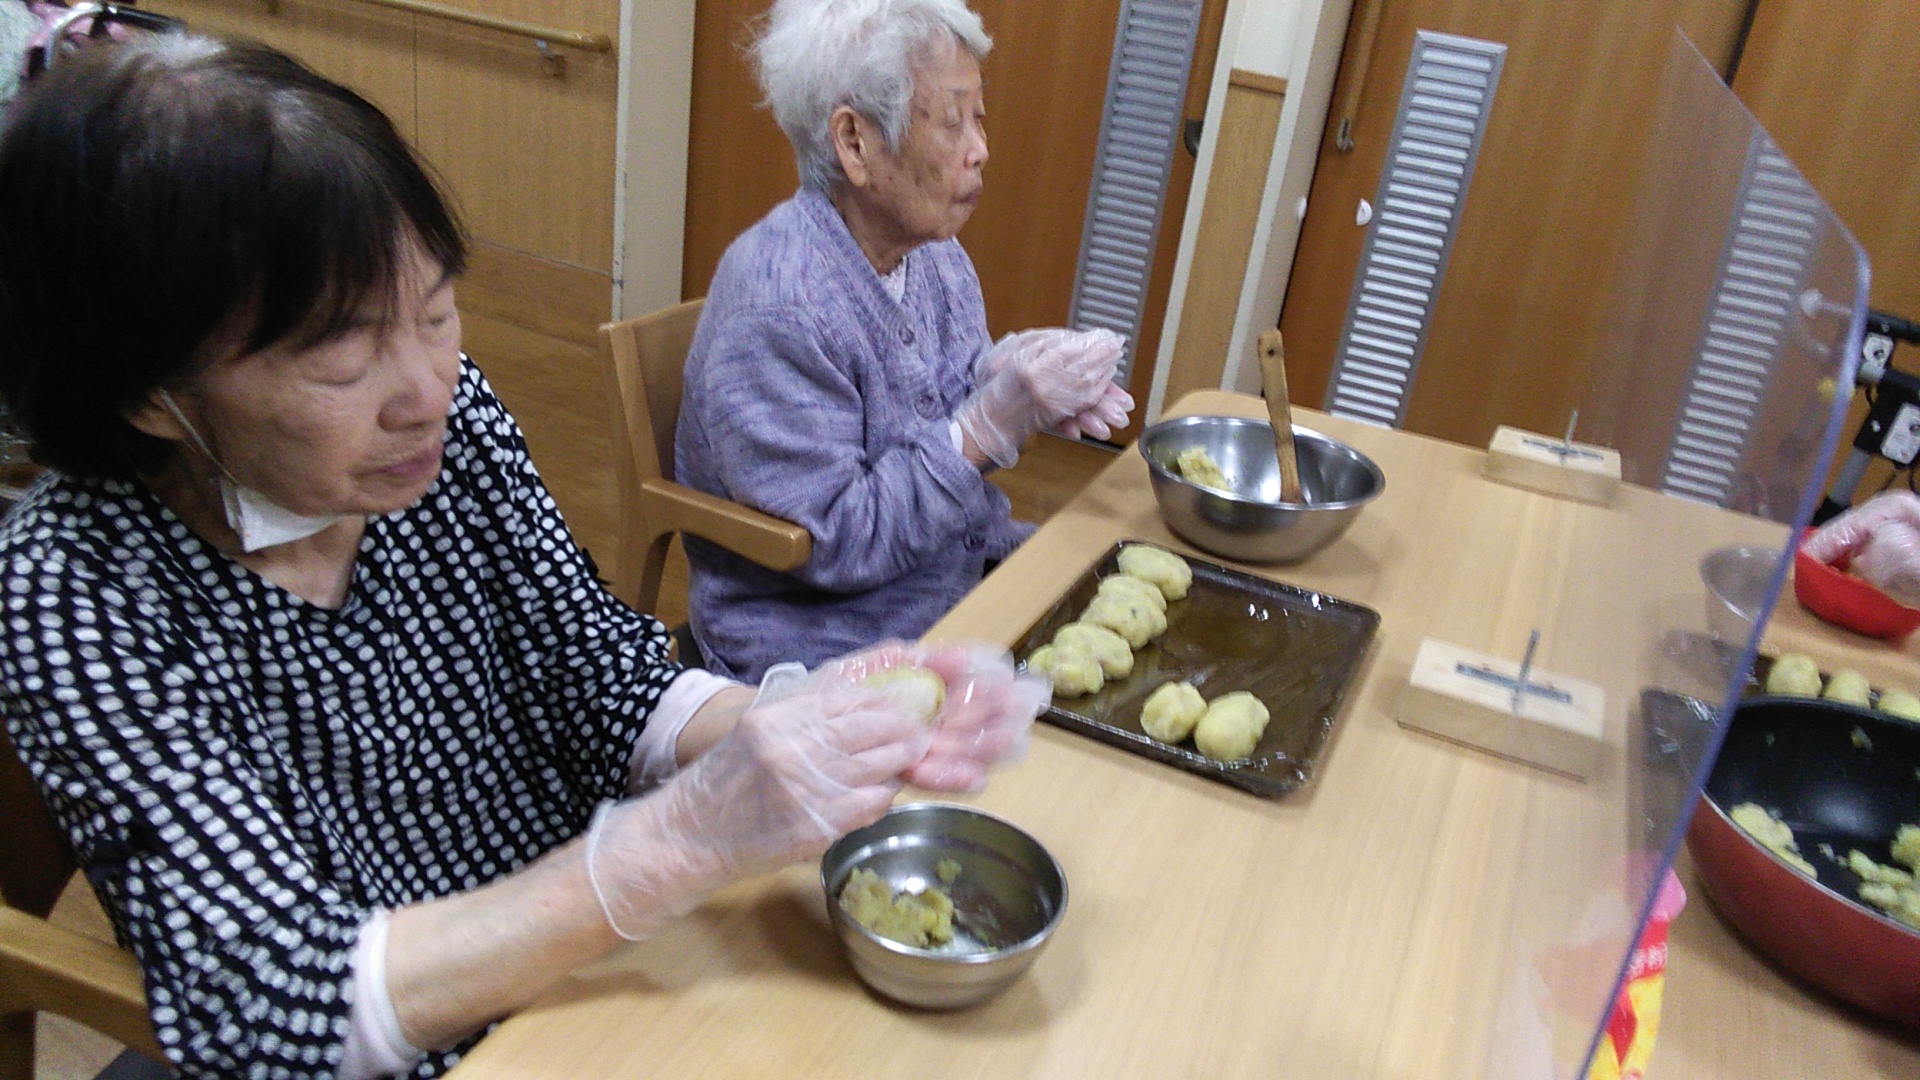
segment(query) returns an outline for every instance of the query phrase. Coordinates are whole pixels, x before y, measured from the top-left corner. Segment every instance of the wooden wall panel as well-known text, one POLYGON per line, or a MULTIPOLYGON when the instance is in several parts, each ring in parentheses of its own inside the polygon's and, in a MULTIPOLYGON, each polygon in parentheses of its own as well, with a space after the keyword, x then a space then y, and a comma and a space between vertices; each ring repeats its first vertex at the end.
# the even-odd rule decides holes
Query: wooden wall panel
POLYGON ((414 139, 416 107, 413 55, 416 17, 363 4, 323 0, 283 0, 275 11, 257 0, 149 0, 140 6, 185 20, 192 30, 256 40, 292 55, 329 78, 350 87, 384 110, 405 137, 414 139))
MULTIPOLYGON (((612 269, 618 65, 614 54, 565 50, 565 74, 552 76, 529 40, 438 20, 422 20, 418 54, 418 145, 446 177, 474 234, 507 247, 603 273, 612 269)), ((496 0, 474 3, 475 10, 617 37, 618 7, 609 0, 496 0)))
MULTIPOLYGON (((1357 202, 1374 197, 1416 27, 1505 42, 1509 47, 1494 109, 1460 224, 1406 421, 1408 429, 1482 446, 1499 423, 1558 433, 1584 389, 1611 287, 1611 271, 1634 196, 1630 180, 1641 149, 1642 116, 1657 94, 1671 32, 1677 24, 1724 71, 1748 0, 1646 0, 1571 8, 1519 0, 1398 0, 1385 6, 1350 154, 1333 148, 1334 124, 1327 125, 1283 312, 1292 396, 1305 405, 1322 401, 1348 304, 1364 231, 1354 223, 1357 202)), ((1332 98, 1341 100, 1354 60, 1351 36, 1332 98)))

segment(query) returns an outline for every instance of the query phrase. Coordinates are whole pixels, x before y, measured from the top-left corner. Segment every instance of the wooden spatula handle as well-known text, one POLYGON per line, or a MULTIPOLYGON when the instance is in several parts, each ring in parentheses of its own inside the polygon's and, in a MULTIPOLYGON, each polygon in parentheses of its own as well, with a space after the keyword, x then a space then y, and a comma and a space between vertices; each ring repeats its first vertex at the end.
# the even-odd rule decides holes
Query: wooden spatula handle
POLYGON ((1281 478, 1281 499, 1285 502, 1301 502, 1303 494, 1299 477, 1291 424, 1291 412, 1285 372, 1283 338, 1279 329, 1271 329, 1259 335, 1258 346, 1267 407, 1273 429, 1281 478))

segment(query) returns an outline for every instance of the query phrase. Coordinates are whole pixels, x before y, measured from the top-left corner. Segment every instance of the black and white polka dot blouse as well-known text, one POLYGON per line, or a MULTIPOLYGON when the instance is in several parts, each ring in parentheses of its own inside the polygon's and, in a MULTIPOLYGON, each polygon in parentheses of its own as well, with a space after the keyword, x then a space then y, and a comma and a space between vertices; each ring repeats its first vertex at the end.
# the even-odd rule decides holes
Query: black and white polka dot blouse
MULTIPOLYGON (((369 521, 345 605, 323 610, 263 580, 206 545, 140 485, 55 478, 42 483, 0 530, 0 701, 10 733, 144 975, 159 1042, 187 1076, 331 1074, 350 1026, 352 949, 369 911, 462 891, 508 874, 583 831, 597 802, 622 795, 638 733, 677 668, 667 660, 664 628, 611 598, 569 536, 513 421, 469 362, 455 396, 442 475, 415 507, 369 521)), ((438 1075, 458 1056, 430 1053, 415 1075, 438 1075)))

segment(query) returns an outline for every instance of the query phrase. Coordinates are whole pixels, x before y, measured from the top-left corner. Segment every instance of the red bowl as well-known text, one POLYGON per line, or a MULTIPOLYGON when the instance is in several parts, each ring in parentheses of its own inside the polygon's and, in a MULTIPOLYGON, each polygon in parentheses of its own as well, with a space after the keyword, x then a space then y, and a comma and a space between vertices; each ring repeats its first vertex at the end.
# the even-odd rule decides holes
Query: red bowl
POLYGON ((1797 547, 1794 562, 1794 590, 1796 598, 1806 608, 1825 621, 1865 635, 1882 638, 1904 637, 1920 626, 1920 611, 1900 604, 1868 582, 1846 572, 1846 559, 1832 566, 1818 561, 1797 547))

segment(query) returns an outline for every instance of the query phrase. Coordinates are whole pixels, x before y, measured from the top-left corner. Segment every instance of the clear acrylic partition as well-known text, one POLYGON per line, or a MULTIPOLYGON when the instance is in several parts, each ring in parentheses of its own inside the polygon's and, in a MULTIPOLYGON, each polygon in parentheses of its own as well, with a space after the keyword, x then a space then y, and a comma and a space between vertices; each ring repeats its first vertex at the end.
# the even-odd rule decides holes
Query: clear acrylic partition
MULTIPOLYGON (((1541 775, 1510 808, 1516 834, 1487 841, 1519 856, 1518 881, 1488 881, 1477 926, 1459 928, 1467 941, 1500 952, 1499 985, 1451 988, 1488 1027, 1484 1062, 1460 1062, 1459 1076, 1584 1078, 1651 902, 1678 846, 1755 654, 1761 622, 1734 642, 1713 639, 1699 565, 1710 551, 1738 543, 1777 552, 1763 616, 1778 598, 1795 538, 1819 499, 1845 411, 1863 324, 1868 270, 1859 246, 1692 46, 1676 34, 1660 100, 1648 118, 1648 153, 1637 178, 1596 169, 1590 183, 1638 183, 1590 386, 1580 405, 1578 440, 1619 448, 1629 490, 1560 556, 1568 568, 1542 635, 1536 666, 1601 684, 1607 691, 1608 756, 1599 774, 1583 783, 1541 775)), ((1518 535, 1484 540, 1513 545, 1513 559, 1541 557, 1518 535)), ((1461 645, 1491 652, 1506 648, 1512 627, 1498 644, 1473 640, 1463 621, 1461 645)), ((1698 896, 1690 918, 1712 918, 1698 896)))

